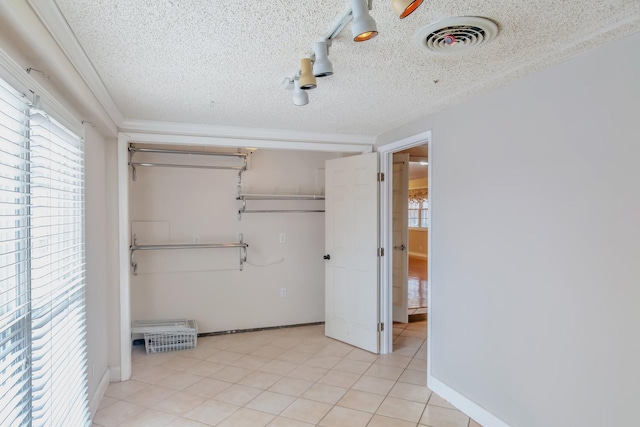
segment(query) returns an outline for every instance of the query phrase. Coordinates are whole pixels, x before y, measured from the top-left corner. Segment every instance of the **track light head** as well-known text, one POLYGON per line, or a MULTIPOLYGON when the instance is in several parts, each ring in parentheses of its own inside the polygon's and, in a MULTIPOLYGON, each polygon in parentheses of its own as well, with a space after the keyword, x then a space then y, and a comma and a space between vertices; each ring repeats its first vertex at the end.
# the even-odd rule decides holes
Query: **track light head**
POLYGON ((327 43, 323 41, 324 42, 316 42, 314 45, 315 60, 313 66, 313 75, 316 77, 324 77, 329 76, 333 74, 333 67, 328 57, 328 48, 327 43))
POLYGON ((377 27, 374 19, 369 15, 368 8, 368 4, 367 0, 351 0, 351 5, 353 13, 352 33, 354 38, 354 41, 359 42, 368 40, 378 35, 377 27))
POLYGON ((406 17, 416 10, 423 2, 423 0, 391 0, 392 6, 395 13, 402 19, 406 17))
POLYGON ((316 88, 317 86, 316 78, 314 76, 312 72, 312 66, 310 58, 303 58, 300 63, 300 68, 301 72, 299 81, 301 90, 308 90, 316 88))
POLYGON ((295 106, 303 106, 308 104, 309 102, 309 97, 307 92, 302 90, 301 89, 299 80, 294 80, 293 102, 295 106))

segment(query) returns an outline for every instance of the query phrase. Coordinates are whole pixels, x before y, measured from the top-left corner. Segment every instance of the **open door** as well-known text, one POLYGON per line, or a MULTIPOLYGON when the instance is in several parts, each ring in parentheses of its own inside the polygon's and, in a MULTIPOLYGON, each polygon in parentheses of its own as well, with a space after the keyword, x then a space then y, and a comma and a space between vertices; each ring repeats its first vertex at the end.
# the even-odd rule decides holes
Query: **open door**
POLYGON ((408 190, 409 168, 409 154, 401 154, 397 153, 393 155, 392 207, 393 205, 392 218, 393 229, 392 234, 393 253, 392 257, 393 279, 393 290, 392 294, 393 304, 393 322, 408 323, 408 190))
POLYGON ((325 232, 325 335, 374 353, 379 353, 379 334, 378 330, 379 316, 378 251, 378 184, 377 180, 378 164, 377 153, 335 159, 326 161, 325 232))

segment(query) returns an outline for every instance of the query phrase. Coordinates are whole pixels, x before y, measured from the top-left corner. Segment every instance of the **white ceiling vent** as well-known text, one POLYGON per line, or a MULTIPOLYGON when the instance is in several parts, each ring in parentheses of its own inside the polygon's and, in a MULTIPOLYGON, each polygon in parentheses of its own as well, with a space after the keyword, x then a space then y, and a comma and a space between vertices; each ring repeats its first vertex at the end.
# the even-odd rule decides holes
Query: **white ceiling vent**
POLYGON ((428 25, 419 30, 416 34, 415 39, 417 44, 422 48, 430 52, 443 53, 452 53, 463 52, 486 43, 496 37, 498 30, 498 26, 492 21, 488 19, 480 17, 451 17, 428 25))

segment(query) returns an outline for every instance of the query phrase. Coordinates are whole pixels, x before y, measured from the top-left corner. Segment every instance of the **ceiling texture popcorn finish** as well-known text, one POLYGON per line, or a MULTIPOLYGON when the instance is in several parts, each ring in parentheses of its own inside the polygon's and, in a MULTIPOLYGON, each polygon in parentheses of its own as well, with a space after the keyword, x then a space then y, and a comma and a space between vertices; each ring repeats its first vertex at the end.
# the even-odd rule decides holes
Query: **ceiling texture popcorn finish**
POLYGON ((300 58, 311 57, 315 42, 321 41, 350 6, 349 0, 300 1, 278 0, 247 2, 236 0, 29 0, 37 12, 39 3, 55 3, 64 17, 60 25, 68 26, 122 115, 129 120, 146 120, 250 128, 277 129, 308 132, 325 132, 375 136, 423 117, 517 78, 568 58, 585 50, 640 30, 640 0, 513 1, 435 0, 425 2, 405 19, 399 19, 388 0, 374 0, 370 14, 377 23, 378 37, 356 44, 351 35, 351 22, 333 41, 328 51, 334 74, 317 80, 318 87, 309 93, 310 102, 302 108, 294 106, 291 91, 282 90, 281 80, 299 66, 300 58), (498 33, 491 41, 454 55, 431 53, 419 46, 415 39, 419 29, 438 21, 459 16, 486 17, 498 25, 498 33))

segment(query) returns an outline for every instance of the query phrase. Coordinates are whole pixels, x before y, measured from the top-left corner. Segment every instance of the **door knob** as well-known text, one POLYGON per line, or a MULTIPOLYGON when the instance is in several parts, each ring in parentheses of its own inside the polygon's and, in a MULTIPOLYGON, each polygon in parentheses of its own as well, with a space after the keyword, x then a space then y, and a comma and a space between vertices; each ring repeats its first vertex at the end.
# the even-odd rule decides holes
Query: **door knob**
POLYGON ((402 245, 398 246, 394 246, 394 249, 398 249, 402 251, 404 251, 406 247, 403 243, 402 245))
POLYGON ((331 258, 329 254, 326 255, 325 256, 324 254, 323 259, 327 260, 331 260, 329 259, 331 258))

